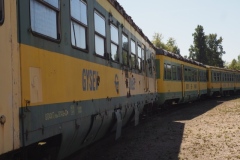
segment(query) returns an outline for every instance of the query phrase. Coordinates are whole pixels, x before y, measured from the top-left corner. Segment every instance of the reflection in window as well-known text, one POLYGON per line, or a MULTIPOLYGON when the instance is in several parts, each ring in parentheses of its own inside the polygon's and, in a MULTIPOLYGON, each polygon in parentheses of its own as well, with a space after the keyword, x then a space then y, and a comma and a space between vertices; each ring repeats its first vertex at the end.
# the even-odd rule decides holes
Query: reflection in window
POLYGON ((128 57, 127 59, 128 55, 128 37, 126 35, 122 34, 122 54, 123 64, 126 65, 128 64, 128 57))
POLYGON ((2 24, 4 19, 4 9, 3 0, 0 0, 0 24, 2 24))
POLYGON ((176 75, 177 71, 176 70, 176 66, 174 65, 172 65, 172 79, 175 80, 176 80, 176 75))
POLYGON ((43 3, 41 3, 36 0, 30 0, 31 22, 31 28, 33 31, 43 35, 46 36, 56 39, 58 39, 58 23, 59 5, 59 0, 46 0, 40 1, 43 3))
POLYGON ((135 41, 131 40, 131 64, 130 64, 132 68, 135 68, 136 66, 136 46, 135 41))
POLYGON ((96 34, 95 37, 95 47, 96 53, 102 56, 104 56, 104 39, 96 34))
POLYGON ((117 61, 119 61, 118 52, 118 30, 115 26, 111 24, 110 26, 111 36, 111 56, 112 60, 117 61))
POLYGON ((70 3, 71 9, 71 41, 72 45, 82 49, 87 49, 86 37, 87 27, 87 4, 84 2, 80 0, 71 0, 71 5, 70 3))
POLYGON ((99 13, 95 11, 94 14, 95 31, 95 50, 96 54, 103 56, 104 56, 105 46, 105 40, 106 32, 105 25, 105 21, 104 17, 102 17, 99 13))

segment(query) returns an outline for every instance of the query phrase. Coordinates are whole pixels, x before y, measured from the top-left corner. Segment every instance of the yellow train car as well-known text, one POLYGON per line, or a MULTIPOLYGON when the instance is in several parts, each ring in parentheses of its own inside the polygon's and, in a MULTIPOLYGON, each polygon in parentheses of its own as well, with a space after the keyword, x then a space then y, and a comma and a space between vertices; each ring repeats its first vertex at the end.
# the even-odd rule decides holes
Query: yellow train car
POLYGON ((19 45, 17 39, 17 27, 16 29, 17 23, 17 8, 15 0, 0 0, 0 76, 0 99, 1 103, 0 108, 0 155, 11 151, 20 148, 20 143, 19 110, 21 96, 20 85, 20 68, 19 45))
POLYGON ((218 95, 227 95, 236 93, 236 92, 238 85, 237 78, 236 80, 237 71, 223 68, 215 67, 211 66, 207 66, 208 74, 208 94, 209 96, 218 95))
POLYGON ((174 54, 161 49, 157 49, 156 64, 157 72, 156 79, 157 77, 158 100, 158 105, 177 103, 181 103, 195 100, 207 94, 207 87, 206 70, 205 66, 201 64, 184 58, 179 55, 174 54))
POLYGON ((45 158, 62 159, 82 148, 98 140, 107 133, 116 130, 116 138, 120 137, 122 127, 132 120, 138 124, 140 114, 145 106, 152 105, 156 98, 156 89, 154 58, 156 53, 152 44, 140 29, 126 13, 117 1, 109 0, 73 0, 69 1, 63 0, 16 0, 0 0, 0 71, 1 75, 0 86, 1 99, 0 114, 0 157, 7 159, 14 157, 25 159, 45 158))

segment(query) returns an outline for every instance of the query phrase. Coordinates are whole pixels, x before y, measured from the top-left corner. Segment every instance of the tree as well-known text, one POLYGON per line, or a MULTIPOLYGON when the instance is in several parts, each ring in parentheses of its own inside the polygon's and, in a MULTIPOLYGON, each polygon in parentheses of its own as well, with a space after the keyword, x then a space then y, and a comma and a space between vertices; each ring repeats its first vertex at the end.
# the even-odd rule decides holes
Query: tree
POLYGON ((240 70, 240 54, 238 57, 238 60, 234 59, 232 61, 227 67, 227 68, 232 69, 240 70))
POLYGON ((210 35, 206 36, 206 44, 207 48, 206 52, 207 56, 207 60, 208 64, 214 66, 223 67, 223 63, 224 63, 222 59, 222 55, 226 53, 225 52, 223 49, 222 43, 223 39, 221 36, 218 40, 217 35, 218 34, 208 34, 210 35))
POLYGON ((238 67, 236 59, 233 59, 231 63, 228 67, 230 69, 237 69, 238 67))
POLYGON ((166 49, 166 45, 162 42, 163 38, 164 38, 162 34, 158 33, 154 33, 153 39, 152 42, 154 46, 159 48, 166 49))
POLYGON ((180 54, 180 50, 177 45, 176 42, 176 40, 174 38, 170 37, 167 42, 166 44, 162 42, 163 38, 164 38, 162 34, 159 33, 155 33, 153 37, 153 38, 152 42, 155 47, 161 48, 173 53, 178 54, 180 54))
POLYGON ((166 44, 167 50, 173 53, 181 55, 180 54, 180 49, 178 47, 174 38, 170 37, 167 42, 166 44))
POLYGON ((200 25, 199 24, 195 30, 195 34, 194 32, 192 35, 194 38, 193 45, 190 46, 189 51, 190 53, 189 58, 205 64, 207 64, 206 47, 206 39, 203 27, 200 25))

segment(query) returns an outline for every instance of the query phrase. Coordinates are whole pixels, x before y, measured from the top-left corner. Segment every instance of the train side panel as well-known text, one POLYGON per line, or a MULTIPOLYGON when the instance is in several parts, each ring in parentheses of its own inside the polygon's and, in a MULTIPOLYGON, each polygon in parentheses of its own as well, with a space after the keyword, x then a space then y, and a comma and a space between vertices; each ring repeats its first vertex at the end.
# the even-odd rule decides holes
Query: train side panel
MULTIPOLYGON (((145 105, 154 103, 156 96, 156 88, 155 73, 153 63, 155 52, 149 41, 131 24, 107 1, 81 1, 86 8, 87 25, 86 34, 86 48, 82 49, 74 45, 72 41, 77 41, 77 36, 74 40, 71 33, 73 21, 79 23, 73 18, 71 18, 71 1, 60 0, 59 6, 49 7, 49 2, 38 3, 38 1, 33 0, 19 1, 20 15, 20 42, 22 85, 22 102, 20 111, 24 113, 25 118, 21 124, 21 143, 27 146, 36 145, 40 142, 45 142, 51 139, 59 142, 59 160, 74 152, 92 143, 102 137, 108 132, 115 130, 118 138, 121 131, 121 127, 125 125, 133 119, 137 125, 139 116, 145 105), (39 30, 30 25, 35 22, 35 18, 25 19, 33 14, 39 16, 31 6, 34 7, 53 9, 59 19, 58 27, 48 37, 48 30, 39 30), (105 27, 105 35, 101 35, 99 30, 95 31, 95 25, 98 26, 94 20, 95 15, 100 20, 105 27), (119 45, 111 39, 111 27, 116 28, 119 45), (119 59, 111 59, 114 53, 111 49, 111 45, 118 45, 117 51, 119 55, 119 59), (123 64, 123 58, 122 53, 124 49, 128 52, 128 64, 123 64), (103 55, 99 55, 96 50, 99 46, 103 47, 104 51, 103 55), (128 42, 126 46, 122 45, 122 36, 124 33, 128 42), (129 55, 136 57, 137 61, 133 62, 129 55), (103 45, 98 41, 100 36, 104 40, 103 45), (59 31, 59 35, 55 35, 55 31, 59 31), (30 11, 25 9, 30 7, 30 11)), ((36 24, 40 23, 42 19, 36 19, 36 24)), ((80 3, 80 1, 73 1, 76 3, 80 3)), ((45 29, 43 25, 38 25, 45 29)), ((55 15, 51 16, 56 19, 55 15)))
POLYGON ((1 10, 0 8, 1 15, 0 20, 1 21, 0 26, 0 70, 1 77, 0 80, 0 99, 1 103, 0 108, 0 155, 19 148, 20 147, 19 126, 19 110, 21 94, 20 91, 20 82, 19 57, 17 37, 17 25, 16 0, 1 0, 0 3, 1 10))

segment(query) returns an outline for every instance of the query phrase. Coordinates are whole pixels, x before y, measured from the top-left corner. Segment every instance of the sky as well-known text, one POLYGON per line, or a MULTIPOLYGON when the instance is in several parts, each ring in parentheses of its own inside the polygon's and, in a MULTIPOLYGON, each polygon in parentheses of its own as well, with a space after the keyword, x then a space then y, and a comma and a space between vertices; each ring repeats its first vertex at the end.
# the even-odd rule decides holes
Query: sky
POLYGON ((193 37, 192 35, 195 31, 197 25, 202 25, 204 29, 205 35, 212 34, 217 34, 217 38, 223 37, 222 47, 226 53, 223 55, 222 59, 228 63, 232 61, 233 59, 237 59, 240 54, 240 0, 117 0, 120 4, 125 10, 129 16, 131 16, 134 22, 142 29, 144 34, 152 41, 154 33, 160 33, 164 36, 163 42, 165 43, 171 37, 175 39, 178 47, 180 48, 180 52, 182 56, 189 55, 189 49, 193 42, 193 37))

